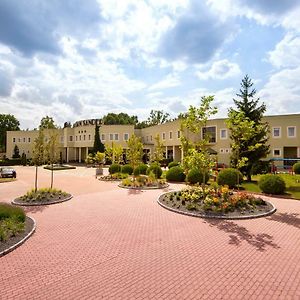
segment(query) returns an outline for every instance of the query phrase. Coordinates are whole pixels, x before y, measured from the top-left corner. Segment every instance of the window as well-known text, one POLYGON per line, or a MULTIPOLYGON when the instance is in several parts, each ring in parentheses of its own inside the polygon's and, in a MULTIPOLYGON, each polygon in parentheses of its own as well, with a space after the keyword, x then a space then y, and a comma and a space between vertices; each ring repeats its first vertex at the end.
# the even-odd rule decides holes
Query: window
POLYGON ((19 137, 18 140, 19 144, 21 141, 21 139, 19 137))
POLYGON ((17 142, 16 141, 16 138, 13 138, 13 143, 17 142))
POLYGON ((280 138, 281 136, 281 127, 273 127, 272 131, 273 133, 273 138, 280 138))
POLYGON ((177 138, 179 139, 181 135, 181 132, 179 131, 177 131, 177 138))
POLYGON ((220 153, 224 153, 224 149, 222 148, 220 148, 220 153))
POLYGON ((119 134, 117 133, 115 134, 114 135, 114 140, 118 141, 119 139, 119 134))
POLYGON ((172 139, 172 136, 173 134, 171 130, 169 133, 169 139, 172 139))
POLYGON ((113 138, 113 134, 109 134, 109 138, 112 142, 113 138))
POLYGON ((88 140, 91 140, 91 135, 89 133, 88 138, 88 140))
POLYGON ((281 154, 281 150, 279 149, 273 149, 273 155, 276 156, 280 156, 281 154))
POLYGON ((69 141, 72 142, 73 140, 73 136, 69 136, 69 141))
POLYGON ((210 144, 211 143, 216 143, 216 127, 214 126, 209 126, 211 127, 206 127, 202 128, 202 138, 207 138, 210 144))
POLYGON ((29 136, 28 141, 29 144, 31 142, 31 138, 29 136))
POLYGON ((24 144, 26 142, 26 138, 24 136, 23 140, 24 144))
POLYGON ((85 142, 86 138, 86 135, 83 135, 83 139, 85 142))
POLYGON ((81 135, 79 135, 79 141, 81 141, 81 135))
POLYGON ((129 137, 129 134, 128 133, 124 133, 124 138, 122 138, 126 141, 128 141, 129 137))
POLYGON ((146 141, 149 142, 149 136, 146 136, 146 141))
POLYGON ((227 129, 221 129, 220 132, 220 139, 227 139, 227 129))
POLYGON ((152 141, 152 134, 150 137, 150 141, 152 141))
POLYGON ((101 140, 104 141, 105 141, 105 134, 101 134, 101 140))
POLYGON ((162 134, 162 139, 165 140, 166 139, 166 135, 164 131, 162 134))
POLYGON ((64 141, 64 137, 62 135, 60 139, 61 141, 62 144, 64 141))
POLYGON ((78 136, 76 134, 76 142, 78 140, 78 136))
POLYGON ((287 129, 287 136, 291 138, 292 137, 296 137, 296 127, 294 126, 288 126, 287 129))

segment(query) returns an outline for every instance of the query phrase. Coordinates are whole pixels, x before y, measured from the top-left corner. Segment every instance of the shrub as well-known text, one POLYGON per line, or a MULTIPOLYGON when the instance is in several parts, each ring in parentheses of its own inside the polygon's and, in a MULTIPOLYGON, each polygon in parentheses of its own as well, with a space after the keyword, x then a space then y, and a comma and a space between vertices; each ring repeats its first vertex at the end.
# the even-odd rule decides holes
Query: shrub
POLYGON ((286 186, 285 187, 285 182, 281 177, 277 175, 268 174, 260 177, 258 184, 260 189, 265 193, 270 194, 283 194, 285 190, 286 186))
POLYGON ((295 173, 296 174, 300 174, 300 162, 296 163, 293 165, 293 170, 295 173))
POLYGON ((160 166, 161 165, 159 165, 155 163, 154 163, 152 164, 151 164, 147 171, 147 175, 148 174, 152 172, 155 176, 156 178, 160 178, 162 174, 162 170, 160 166))
POLYGON ((217 183, 220 185, 226 185, 230 187, 231 188, 235 187, 236 185, 241 183, 243 179, 243 175, 242 174, 239 170, 232 168, 227 168, 220 171, 217 178, 217 183))
POLYGON ((202 171, 195 168, 192 168, 188 173, 187 177, 187 181, 192 184, 201 183, 199 184, 203 183, 204 176, 205 178, 205 183, 207 183, 209 179, 209 175, 206 171, 205 175, 202 171))
POLYGON ((122 166, 121 171, 124 175, 125 174, 131 175, 133 172, 133 167, 131 165, 127 164, 123 166, 122 166))
POLYGON ((109 173, 112 174, 116 173, 121 172, 121 166, 118 164, 113 164, 111 165, 110 165, 109 169, 109 173))
POLYGON ((173 166, 167 171, 166 175, 166 179, 169 181, 173 181, 180 182, 184 181, 185 177, 186 177, 182 168, 178 166, 173 166))
POLYGON ((171 162, 168 164, 168 167, 169 169, 176 166, 179 166, 180 163, 175 161, 171 162))
POLYGON ((265 174, 269 172, 270 172, 271 167, 270 166, 270 162, 268 161, 264 161, 260 160, 252 166, 252 174, 254 175, 261 174, 265 174))
POLYGON ((12 218, 16 219, 21 222, 24 222, 25 220, 25 213, 23 209, 22 208, 13 206, 9 204, 4 203, 0 203, 0 221, 5 219, 12 218))
POLYGON ((146 175, 147 173, 148 166, 145 164, 141 164, 137 166, 134 170, 134 175, 137 176, 142 175, 146 175))

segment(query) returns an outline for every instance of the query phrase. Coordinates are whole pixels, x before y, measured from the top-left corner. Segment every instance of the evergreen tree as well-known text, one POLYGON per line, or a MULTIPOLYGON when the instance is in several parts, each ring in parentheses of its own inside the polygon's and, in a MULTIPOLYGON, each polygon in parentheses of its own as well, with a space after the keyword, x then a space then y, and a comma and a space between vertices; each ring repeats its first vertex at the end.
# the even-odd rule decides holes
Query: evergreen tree
POLYGON ((93 153, 96 154, 98 152, 104 153, 105 151, 105 147, 103 143, 101 142, 99 130, 99 125, 96 124, 95 127, 95 136, 94 140, 93 153))
POLYGON ((19 148, 16 144, 13 151, 14 151, 14 152, 12 156, 12 158, 20 158, 19 149, 19 148))
POLYGON ((260 159, 265 157, 269 153, 268 136, 269 129, 268 124, 262 121, 263 115, 266 110, 266 106, 264 103, 259 106, 259 98, 255 99, 256 91, 253 87, 252 89, 253 83, 247 74, 242 80, 240 91, 236 95, 241 99, 233 99, 237 109, 230 108, 229 113, 228 126, 231 131, 232 149, 232 163, 234 167, 238 167, 238 162, 243 158, 246 162, 240 170, 247 176, 247 180, 251 181, 252 168, 260 159), (235 129, 240 127, 241 122, 247 122, 252 125, 251 132, 254 134, 248 134, 246 135, 241 132, 237 132, 235 129), (237 114, 242 114, 244 118, 237 118, 237 114), (233 147, 233 145, 238 145, 238 147, 233 147))

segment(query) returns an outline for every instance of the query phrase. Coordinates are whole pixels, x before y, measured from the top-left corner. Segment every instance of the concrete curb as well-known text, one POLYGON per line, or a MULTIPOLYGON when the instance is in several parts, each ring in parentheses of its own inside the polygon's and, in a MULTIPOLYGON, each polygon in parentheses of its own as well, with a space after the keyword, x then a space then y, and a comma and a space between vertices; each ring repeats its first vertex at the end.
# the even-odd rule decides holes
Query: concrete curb
POLYGON ((67 198, 58 200, 59 201, 50 201, 46 203, 26 203, 28 202, 21 203, 14 200, 19 199, 17 198, 11 201, 11 202, 13 205, 24 206, 43 206, 47 205, 56 204, 68 201, 72 198, 74 197, 71 195, 69 196, 67 198))

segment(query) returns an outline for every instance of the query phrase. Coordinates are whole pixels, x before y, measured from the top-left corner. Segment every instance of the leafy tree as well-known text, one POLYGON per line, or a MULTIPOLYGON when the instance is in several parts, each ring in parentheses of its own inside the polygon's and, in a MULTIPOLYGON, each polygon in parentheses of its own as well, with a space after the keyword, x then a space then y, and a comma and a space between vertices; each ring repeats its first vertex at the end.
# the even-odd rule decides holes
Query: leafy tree
POLYGON ((135 168, 135 167, 141 163, 143 154, 143 145, 140 138, 138 137, 134 134, 132 134, 127 142, 128 149, 127 150, 127 157, 134 170, 135 168))
POLYGON ((94 154, 98 152, 104 153, 105 151, 105 147, 103 143, 101 142, 99 130, 99 125, 96 124, 95 127, 95 133, 94 140, 93 151, 92 151, 94 154))
POLYGON ((260 159, 265 157, 269 152, 268 137, 269 127, 267 123, 262 121, 263 115, 266 109, 265 103, 259 106, 259 98, 255 99, 256 91, 253 87, 252 89, 253 84, 250 78, 247 75, 242 79, 240 91, 237 95, 240 99, 233 99, 237 109, 236 111, 232 108, 229 109, 227 125, 231 131, 230 137, 232 141, 231 147, 232 149, 232 154, 231 159, 234 167, 240 167, 241 171, 247 176, 247 180, 251 181, 252 168, 257 164, 260 159), (240 132, 237 130, 244 130, 244 132, 240 132), (240 163, 242 158, 242 166, 240 163))
POLYGON ((161 110, 151 110, 150 115, 147 120, 148 126, 152 126, 165 123, 170 120, 170 116, 169 113, 165 113, 161 110))
POLYGON ((16 144, 14 147, 13 153, 14 152, 12 156, 12 158, 20 158, 19 149, 19 148, 16 144))
POLYGON ((32 152, 32 161, 36 168, 35 177, 35 191, 37 191, 38 171, 38 166, 42 165, 44 163, 45 153, 45 141, 44 143, 45 137, 44 132, 43 130, 39 130, 38 135, 38 137, 34 140, 32 152))
POLYGON ((57 163, 59 161, 60 157, 60 153, 59 148, 60 146, 58 138, 58 134, 57 131, 52 129, 49 133, 49 137, 48 141, 45 145, 45 159, 47 162, 47 163, 51 165, 51 182, 50 187, 52 190, 53 186, 53 174, 54 176, 53 164, 57 163))
POLYGON ((9 131, 13 131, 20 130, 19 125, 20 127, 20 124, 18 120, 13 116, 15 115, 7 114, 0 114, 0 153, 1 151, 5 152, 6 150, 6 132, 9 131))
MULTIPOLYGON (((190 140, 188 136, 183 134, 185 130, 189 131, 199 136, 201 135, 201 131, 206 127, 208 119, 213 115, 217 113, 216 107, 212 107, 212 103, 214 99, 214 96, 203 96, 199 107, 190 106, 185 118, 181 120, 181 132, 182 130, 181 138, 182 148, 184 151, 183 165, 186 171, 191 169, 196 168, 200 170, 204 173, 208 172, 209 169, 214 166, 215 162, 213 158, 208 151, 209 135, 204 135, 202 139, 197 142, 190 140)), ((203 184, 205 184, 205 176, 203 176, 203 184)))
POLYGON ((121 113, 117 114, 113 113, 109 113, 105 116, 104 116, 102 120, 104 125, 135 125, 138 123, 138 119, 137 116, 130 116, 126 113, 121 113))
POLYGON ((42 118, 39 126, 39 129, 55 129, 58 127, 55 124, 55 123, 52 117, 47 116, 42 118))
POLYGON ((122 162, 123 158, 123 147, 120 145, 116 144, 112 142, 111 148, 110 146, 108 146, 106 147, 105 154, 108 159, 113 163, 115 163, 119 164, 122 162))
POLYGON ((154 138, 155 142, 154 151, 152 155, 152 161, 155 162, 160 163, 164 158, 164 145, 160 138, 160 136, 158 133, 154 138))

